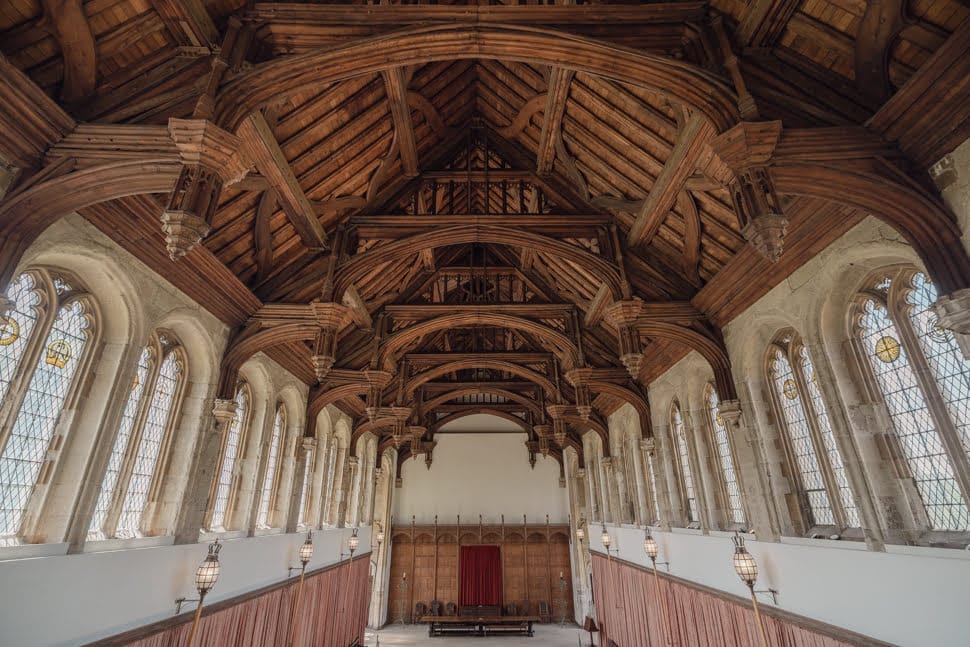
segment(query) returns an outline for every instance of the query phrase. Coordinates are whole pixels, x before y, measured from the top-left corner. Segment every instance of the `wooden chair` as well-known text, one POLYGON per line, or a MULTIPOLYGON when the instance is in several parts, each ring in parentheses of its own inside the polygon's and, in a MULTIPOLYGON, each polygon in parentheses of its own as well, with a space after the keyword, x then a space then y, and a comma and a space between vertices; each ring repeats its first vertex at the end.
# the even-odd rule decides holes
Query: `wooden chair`
POLYGON ((419 602, 415 604, 415 616, 417 620, 424 616, 428 615, 427 610, 427 605, 423 602, 419 602))
POLYGON ((529 601, 520 601, 518 604, 518 615, 523 615, 525 616, 530 615, 531 607, 529 601))
POLYGON ((544 601, 538 601, 538 614, 543 620, 543 622, 549 622, 549 611, 548 604, 544 601))
POLYGON ((448 602, 445 607, 445 615, 450 616, 457 616, 457 605, 453 602, 448 602))
POLYGON ((510 616, 514 616, 518 615, 518 606, 514 602, 507 604, 506 610, 506 614, 510 616))
POLYGON ((432 600, 430 608, 430 616, 441 616, 442 606, 442 602, 438 600, 432 600))

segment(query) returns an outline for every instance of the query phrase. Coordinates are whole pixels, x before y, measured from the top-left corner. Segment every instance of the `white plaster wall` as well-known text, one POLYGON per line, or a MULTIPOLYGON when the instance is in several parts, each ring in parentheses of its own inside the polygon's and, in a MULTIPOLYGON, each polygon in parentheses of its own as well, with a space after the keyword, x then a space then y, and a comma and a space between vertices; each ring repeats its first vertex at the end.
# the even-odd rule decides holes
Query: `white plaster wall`
POLYGON ((416 523, 433 523, 436 513, 440 523, 455 523, 456 515, 461 515, 462 523, 477 524, 481 514, 485 523, 498 523, 501 515, 505 515, 506 523, 521 523, 524 513, 532 523, 543 522, 547 513, 551 523, 566 523, 568 511, 566 489, 559 487, 559 465, 555 458, 538 456, 534 470, 529 466, 525 433, 475 434, 442 434, 435 436, 438 443, 434 450, 432 467, 428 471, 422 457, 408 460, 402 469, 403 485, 393 493, 393 516, 396 524, 408 524, 414 514, 416 523))
MULTIPOLYGON (((207 553, 206 544, 187 544, 33 559, 9 560, 0 563, 0 645, 23 647, 64 647, 81 644, 171 617, 175 611, 175 598, 197 596, 193 583, 195 570, 207 553)), ((206 599, 208 604, 286 579, 288 566, 299 564, 298 551, 305 538, 303 533, 225 540, 220 555, 221 577, 206 599)), ((311 570, 337 562, 351 529, 318 531, 314 536, 314 556, 307 568, 311 570)), ((359 535, 362 549, 370 544, 369 528, 361 528, 359 535)), ((193 603, 182 610, 194 610, 193 603)))
MULTIPOLYGON (((953 647, 970 643, 970 616, 966 609, 966 588, 970 578, 970 552, 943 549, 891 546, 884 552, 867 551, 862 543, 803 539, 783 539, 781 543, 757 541, 750 535, 745 544, 759 563, 760 574, 756 589, 778 589, 778 608, 799 614, 906 647, 953 647)), ((669 561, 671 574, 742 597, 747 595, 747 589, 734 572, 732 562, 733 547, 730 533, 712 531, 708 536, 688 529, 665 532, 655 528, 652 532, 659 545, 659 561, 669 561)), ((650 564, 642 549, 643 530, 608 525, 614 549, 618 549, 620 558, 646 566, 650 564)), ((591 549, 605 554, 598 531, 589 533, 591 549)), ((771 605, 770 595, 758 597, 762 604, 771 605)))

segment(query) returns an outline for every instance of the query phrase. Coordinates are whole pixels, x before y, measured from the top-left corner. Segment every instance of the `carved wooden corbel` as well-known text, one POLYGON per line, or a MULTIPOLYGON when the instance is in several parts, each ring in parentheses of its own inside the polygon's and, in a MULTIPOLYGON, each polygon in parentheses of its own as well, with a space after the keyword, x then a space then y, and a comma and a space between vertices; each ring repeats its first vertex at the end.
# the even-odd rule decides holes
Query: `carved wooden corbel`
POLYGON ((782 123, 778 121, 759 122, 741 122, 712 140, 711 147, 724 164, 733 171, 734 177, 729 183, 733 206, 739 218, 742 235, 766 258, 773 263, 778 261, 783 251, 783 244, 789 220, 783 215, 780 202, 768 171, 768 167, 782 130, 782 123))
POLYGON ((583 421, 588 421, 592 411, 592 407, 590 403, 590 398, 589 381, 593 374, 594 369, 590 368, 575 368, 566 372, 566 379, 574 387, 576 403, 576 410, 583 421))
POLYGON ((168 130, 178 149, 182 168, 161 219, 169 255, 174 261, 183 256, 208 233, 212 216, 216 208, 223 185, 240 181, 246 174, 251 164, 242 152, 241 139, 204 119, 173 119, 169 119, 168 130))
POLYGON ((317 379, 322 382, 327 376, 336 360, 336 346, 338 333, 350 319, 349 308, 340 304, 329 302, 318 302, 310 304, 313 314, 320 327, 314 345, 314 352, 311 358, 317 379))
POLYGON ((619 358, 634 380, 638 379, 643 357, 637 325, 637 322, 644 303, 639 299, 633 299, 615 302, 607 308, 605 315, 606 321, 617 330, 619 345, 619 358))

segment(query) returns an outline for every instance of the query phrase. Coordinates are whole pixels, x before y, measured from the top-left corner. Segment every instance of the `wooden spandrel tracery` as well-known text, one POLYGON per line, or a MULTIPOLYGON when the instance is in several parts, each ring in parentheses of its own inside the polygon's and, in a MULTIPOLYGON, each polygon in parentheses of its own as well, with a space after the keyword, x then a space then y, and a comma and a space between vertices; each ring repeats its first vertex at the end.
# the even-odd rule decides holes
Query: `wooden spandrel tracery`
POLYGON ((528 452, 559 455, 589 429, 605 435, 606 416, 623 403, 633 404, 650 436, 644 386, 693 349, 711 362, 722 402, 737 397, 720 328, 870 212, 893 226, 913 245, 941 293, 941 323, 970 334, 970 266, 952 215, 942 204, 923 170, 970 136, 970 9, 958 1, 841 3, 837 0, 632 3, 287 3, 186 0, 12 0, 0 8, 1 156, 14 180, 0 202, 0 286, 7 286, 23 251, 49 223, 76 211, 235 329, 223 362, 219 398, 231 398, 238 368, 255 353, 263 351, 312 386, 310 414, 332 403, 355 417, 355 433, 373 431, 408 455, 433 459, 434 433, 446 421, 487 409, 516 420, 529 435, 528 452))

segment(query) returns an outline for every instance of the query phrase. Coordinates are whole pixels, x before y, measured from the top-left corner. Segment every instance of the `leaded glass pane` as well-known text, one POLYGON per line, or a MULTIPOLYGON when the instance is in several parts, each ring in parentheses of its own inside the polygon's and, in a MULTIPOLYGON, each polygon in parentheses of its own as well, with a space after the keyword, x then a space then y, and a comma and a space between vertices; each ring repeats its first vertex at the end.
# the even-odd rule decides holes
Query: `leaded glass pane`
POLYGON ((55 429, 57 421, 74 378, 87 341, 88 324, 83 305, 76 300, 59 310, 34 370, 28 387, 0 459, 0 536, 12 536, 17 534, 55 429))
POLYGON ((929 307, 939 298, 935 287, 923 273, 917 273, 913 280, 913 289, 907 296, 907 303, 911 305, 910 316, 922 349, 961 441, 964 451, 970 453, 970 361, 964 359, 952 332, 939 326, 936 316, 929 307))
POLYGON ((715 388, 707 388, 708 415, 714 434, 719 459, 723 473, 732 522, 740 524, 744 523, 744 515, 739 486, 737 480, 731 449, 726 427, 723 420, 718 411, 719 403, 719 398, 715 388))
POLYGON ((801 347, 799 353, 801 368, 811 404, 815 414, 823 446, 838 489, 839 499, 844 510, 848 527, 862 527, 840 453, 836 443, 827 410, 822 397, 815 372, 814 366, 805 347, 801 347))
POLYGON ((680 463, 683 480, 684 492, 686 500, 689 522, 697 522, 699 519, 692 475, 689 460, 689 452, 682 417, 678 406, 674 406, 672 413, 672 423, 678 446, 680 463))
POLYGON ((257 527, 268 528, 268 519, 280 450, 284 414, 281 406, 277 410, 273 426, 262 491, 257 518, 257 527))
POLYGON ((773 375, 773 382, 781 408, 804 493, 807 498, 814 524, 831 525, 835 523, 828 494, 825 488, 815 448, 811 438, 807 417, 793 373, 791 364, 781 349, 775 348, 771 357, 771 371, 773 375))
POLYGON ((141 354, 122 417, 119 429, 112 451, 91 522, 89 532, 90 538, 104 538, 104 525, 110 510, 121 469, 128 450, 128 446, 144 389, 147 382, 151 352, 147 347, 141 354))
POLYGON ((240 440, 243 422, 246 418, 248 400, 242 387, 237 391, 236 400, 236 413, 228 427, 220 470, 217 482, 210 528, 222 528, 225 520, 234 467, 240 440))
POLYGON ((40 302, 40 295, 34 290, 35 282, 29 274, 22 274, 9 286, 6 295, 14 305, 5 316, 0 316, 0 401, 1 403, 18 367, 35 326, 37 317, 36 310, 40 302))
POLYGON ((170 351, 161 366, 157 376, 143 428, 117 528, 116 535, 120 537, 130 537, 139 535, 141 518, 144 511, 161 448, 173 407, 180 369, 177 353, 170 351))
POLYGON ((890 415, 896 435, 933 528, 944 530, 967 530, 970 526, 966 504, 943 446, 941 438, 930 413, 925 398, 909 361, 907 352, 901 344, 888 344, 897 351, 888 354, 879 350, 888 345, 882 340, 899 340, 899 335, 884 306, 870 299, 863 304, 861 322, 861 342, 890 415))

